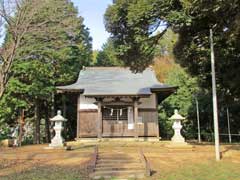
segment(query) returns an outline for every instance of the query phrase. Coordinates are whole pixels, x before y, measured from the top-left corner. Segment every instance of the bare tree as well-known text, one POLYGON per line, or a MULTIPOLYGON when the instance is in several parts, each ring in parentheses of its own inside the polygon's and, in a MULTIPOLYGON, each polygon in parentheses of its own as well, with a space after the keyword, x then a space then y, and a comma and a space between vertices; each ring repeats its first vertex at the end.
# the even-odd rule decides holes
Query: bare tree
POLYGON ((2 48, 0 48, 0 98, 1 98, 6 88, 6 86, 10 77, 10 73, 13 61, 15 57, 17 48, 18 48, 25 34, 30 31, 36 30, 38 25, 39 27, 43 22, 39 23, 41 24, 36 24, 32 23, 34 16, 40 8, 41 2, 43 0, 0 0, 0 30, 6 28, 9 36, 9 41, 5 42, 2 48))

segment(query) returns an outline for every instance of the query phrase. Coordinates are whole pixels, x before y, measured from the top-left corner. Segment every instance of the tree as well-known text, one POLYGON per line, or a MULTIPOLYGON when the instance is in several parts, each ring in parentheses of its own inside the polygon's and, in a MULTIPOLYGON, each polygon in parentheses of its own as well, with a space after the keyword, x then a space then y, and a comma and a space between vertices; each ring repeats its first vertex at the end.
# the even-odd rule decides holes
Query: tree
POLYGON ((165 82, 167 79, 169 72, 175 70, 174 67, 175 69, 176 64, 173 58, 172 58, 168 56, 158 56, 160 57, 155 57, 154 60, 153 68, 155 72, 157 78, 160 82, 165 83, 165 82))
MULTIPOLYGON (((178 39, 178 34, 174 33, 171 28, 168 28, 168 30, 166 32, 158 42, 156 45, 154 56, 157 57, 168 57, 172 58, 174 57, 173 50, 176 43, 178 39)), ((160 33, 159 31, 158 33, 160 33)))
POLYGON ((99 50, 93 50, 93 56, 92 54, 93 58, 92 56, 92 61, 91 65, 95 65, 97 61, 97 57, 99 52, 99 50))
POLYGON ((174 70, 175 65, 176 66, 173 53, 173 49, 178 37, 171 29, 168 29, 166 33, 166 34, 163 35, 156 46, 154 57, 153 62, 154 60, 153 68, 159 81, 161 82, 165 82, 170 71, 174 70))
POLYGON ((185 119, 183 123, 184 125, 184 131, 185 135, 187 138, 192 137, 194 137, 194 133, 196 129, 194 125, 195 125, 194 120, 195 122, 195 108, 193 107, 194 103, 194 94, 198 94, 199 90, 197 79, 192 77, 187 74, 185 70, 178 65, 175 64, 173 68, 169 71, 165 80, 165 83, 176 86, 178 86, 178 88, 177 92, 169 97, 165 100, 161 104, 159 108, 159 114, 160 128, 161 136, 169 138, 172 134, 172 123, 169 119, 173 113, 174 109, 178 109, 180 113, 181 114, 186 117, 186 121, 185 119))
MULTIPOLYGON (((224 107, 234 105, 234 109, 240 108, 240 89, 239 91, 240 81, 239 76, 235 75, 240 71, 239 61, 240 47, 240 22, 240 5, 239 1, 233 0, 226 1, 218 0, 211 1, 167 0, 151 0, 147 1, 143 0, 116 0, 107 10, 105 14, 105 25, 107 30, 111 33, 114 44, 117 50, 117 56, 123 61, 125 65, 131 66, 133 71, 141 71, 152 63, 155 47, 158 46, 159 41, 167 31, 166 28, 171 28, 174 32, 178 34, 178 40, 174 47, 173 53, 175 57, 175 61, 185 68, 187 72, 194 76, 198 76, 198 81, 205 92, 207 92, 207 97, 209 97, 211 86, 210 54, 209 35, 209 29, 212 28, 214 33, 214 39, 218 100, 222 107, 220 107, 220 114, 223 114, 224 107), (162 33, 154 33, 160 27, 162 33)), ((239 114, 234 110, 232 116, 234 120, 233 124, 235 125, 234 131, 236 132, 240 127, 237 121, 239 114)), ((224 129, 224 125, 220 125, 220 130, 224 129)))
MULTIPOLYGON (((25 33, 37 30, 37 29, 40 24, 32 24, 32 18, 38 11, 41 5, 38 1, 31 1, 27 4, 28 0, 22 0, 24 1, 16 0, 0 0, 0 26, 1 32, 5 25, 8 29, 7 36, 8 40, 5 43, 3 47, 1 47, 0 56, 0 98, 1 98, 5 90, 7 84, 10 77, 10 72, 12 65, 14 59, 16 54, 16 51, 25 33), (28 16, 25 15, 28 14, 28 16)), ((40 22, 43 23, 45 22, 40 22)))
POLYGON ((171 1, 167 0, 148 0, 150 1, 142 0, 117 0, 110 6, 109 6, 105 13, 105 24, 106 30, 112 34, 112 38, 117 52, 117 56, 126 64, 124 65, 130 66, 133 71, 141 71, 151 64, 153 59, 155 47, 159 40, 165 33, 168 27, 178 27, 180 23, 188 21, 189 18, 181 11, 183 5, 180 1, 176 0, 171 1), (156 33, 160 26, 162 29, 160 33, 156 33))
POLYGON ((240 107, 240 92, 239 88, 240 82, 239 76, 236 76, 240 69, 239 62, 240 46, 239 48, 240 40, 240 24, 239 26, 240 18, 240 13, 239 11, 240 5, 239 1, 232 1, 232 0, 223 2, 218 0, 209 3, 206 1, 190 3, 186 9, 189 16, 192 16, 191 21, 188 25, 184 24, 179 31, 179 39, 175 47, 174 52, 177 61, 182 67, 186 67, 189 73, 195 76, 198 76, 200 81, 200 85, 210 93, 211 87, 210 53, 209 42, 209 29, 212 28, 214 33, 214 44, 216 67, 217 95, 218 95, 220 126, 220 133, 226 131, 226 118, 222 116, 226 113, 226 107, 231 105, 232 109, 232 120, 233 132, 238 132, 240 127, 238 120, 239 113, 233 110, 240 107))
POLYGON ((122 62, 116 57, 115 47, 114 49, 113 43, 111 39, 107 39, 109 40, 102 46, 102 50, 98 52, 96 59, 96 65, 99 66, 122 66, 122 62))
MULTIPOLYGON (((38 1, 41 5, 38 10, 39 10, 32 19, 32 24, 38 24, 41 22, 46 22, 41 24, 36 31, 29 32, 25 33, 19 47, 16 51, 16 53, 12 68, 12 74, 7 87, 2 103, 11 108, 15 109, 22 108, 26 109, 26 116, 30 117, 34 117, 35 129, 35 142, 40 143, 40 124, 41 119, 45 119, 45 124, 48 124, 49 117, 41 115, 44 114, 50 114, 50 106, 55 104, 51 102, 52 94, 54 94, 56 85, 62 85, 74 82, 77 79, 78 73, 82 66, 90 64, 92 56, 91 45, 91 39, 88 30, 83 23, 83 18, 77 16, 77 11, 70 1, 62 0, 53 0, 49 1, 43 0, 38 1), (23 107, 19 107, 18 103, 12 104, 11 107, 5 99, 12 99, 16 98, 19 101, 23 102, 23 107)), ((3 112, 2 116, 7 116, 3 112)))

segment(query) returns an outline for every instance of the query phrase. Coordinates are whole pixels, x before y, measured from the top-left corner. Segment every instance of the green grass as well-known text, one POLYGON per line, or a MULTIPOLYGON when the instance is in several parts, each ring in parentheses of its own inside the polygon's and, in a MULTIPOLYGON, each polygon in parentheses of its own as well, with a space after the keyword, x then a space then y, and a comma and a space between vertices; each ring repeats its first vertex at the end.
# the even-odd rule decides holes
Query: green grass
POLYGON ((168 171, 166 172, 162 171, 160 177, 157 179, 162 180, 240 180, 240 164, 227 161, 216 162, 214 161, 209 161, 206 163, 195 164, 190 165, 190 164, 186 166, 174 169, 170 172, 168 171))
MULTIPOLYGON (((208 163, 203 163, 185 166, 170 170, 159 172, 160 176, 158 177, 155 175, 146 179, 163 180, 240 180, 240 165, 236 163, 228 162, 224 161, 218 162, 212 161, 208 161, 208 163)), ((89 179, 87 176, 87 172, 80 171, 76 169, 72 169, 68 168, 67 169, 60 167, 52 167, 40 167, 32 168, 31 170, 16 174, 12 174, 6 177, 0 177, 1 180, 85 180, 89 179)))

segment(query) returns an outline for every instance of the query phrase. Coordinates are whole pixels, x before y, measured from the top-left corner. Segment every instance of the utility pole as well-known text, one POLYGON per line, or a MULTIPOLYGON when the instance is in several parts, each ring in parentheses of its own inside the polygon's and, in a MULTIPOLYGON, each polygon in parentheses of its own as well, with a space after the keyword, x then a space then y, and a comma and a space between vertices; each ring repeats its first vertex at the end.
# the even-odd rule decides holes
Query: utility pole
POLYGON ((228 128, 229 142, 230 144, 232 142, 231 137, 230 123, 229 113, 229 109, 227 106, 227 114, 228 128))
POLYGON ((198 131, 198 142, 201 143, 201 137, 200 128, 200 124, 199 111, 198 100, 196 96, 195 98, 196 103, 197 117, 198 131))
POLYGON ((215 69, 215 60, 214 53, 213 36, 212 29, 210 29, 210 39, 211 57, 211 62, 212 80, 212 86, 213 104, 213 109, 214 123, 214 127, 215 145, 215 150, 216 160, 219 161, 220 159, 220 152, 219 137, 219 133, 218 116, 217 98, 216 90, 216 86, 215 69))

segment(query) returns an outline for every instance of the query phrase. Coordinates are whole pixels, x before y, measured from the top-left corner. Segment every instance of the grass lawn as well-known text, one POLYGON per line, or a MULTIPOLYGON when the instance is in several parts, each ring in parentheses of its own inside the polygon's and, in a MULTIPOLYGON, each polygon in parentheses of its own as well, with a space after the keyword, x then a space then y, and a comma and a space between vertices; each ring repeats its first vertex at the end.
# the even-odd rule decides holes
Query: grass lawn
POLYGON ((19 173, 15 173, 2 177, 0 177, 1 180, 82 180, 89 179, 86 173, 86 172, 80 170, 76 168, 74 169, 66 168, 55 166, 46 166, 42 167, 34 167, 29 170, 24 171, 19 173))
MULTIPOLYGON (((187 147, 170 147, 162 142, 158 143, 142 142, 101 142, 99 145, 99 151, 110 152, 121 151, 128 153, 138 153, 141 147, 150 163, 153 174, 151 177, 147 177, 146 179, 159 180, 240 180, 240 145, 222 145, 221 149, 223 157, 219 163, 214 160, 214 146, 210 145, 199 145, 187 147)), ((56 150, 42 150, 45 145, 31 146, 26 146, 15 149, 0 149, 0 179, 3 180, 82 180, 89 179, 85 164, 89 160, 94 149, 94 146, 90 144, 78 144, 74 143, 72 147, 76 148, 72 151, 56 150)))
POLYGON ((195 164, 188 164, 183 167, 180 167, 172 170, 171 172, 167 171, 162 171, 162 172, 157 179, 168 180, 240 180, 240 173, 239 168, 240 170, 240 164, 236 164, 228 161, 216 162, 214 160, 195 164))

